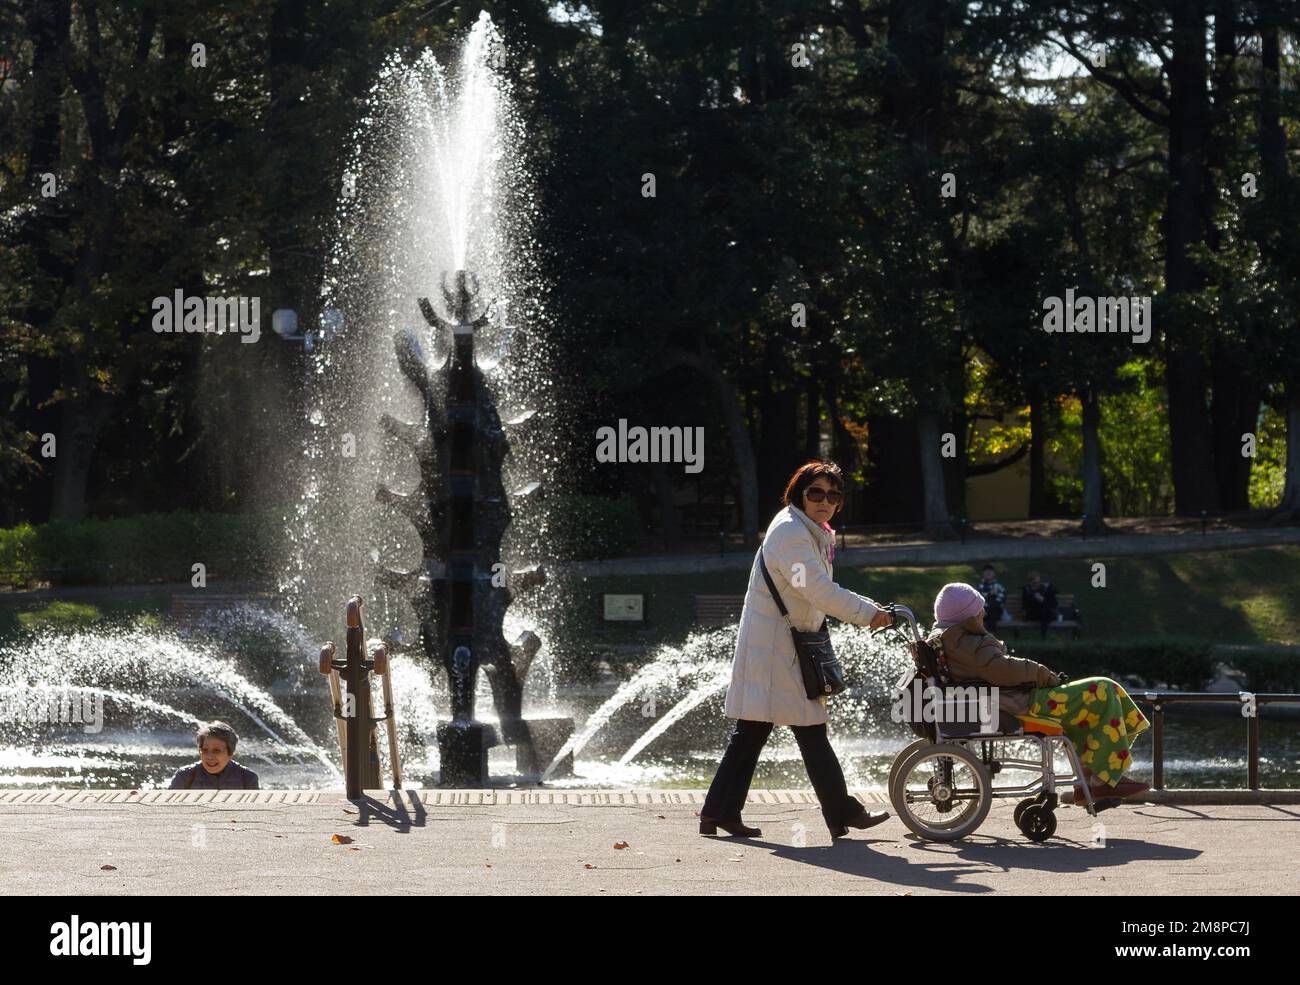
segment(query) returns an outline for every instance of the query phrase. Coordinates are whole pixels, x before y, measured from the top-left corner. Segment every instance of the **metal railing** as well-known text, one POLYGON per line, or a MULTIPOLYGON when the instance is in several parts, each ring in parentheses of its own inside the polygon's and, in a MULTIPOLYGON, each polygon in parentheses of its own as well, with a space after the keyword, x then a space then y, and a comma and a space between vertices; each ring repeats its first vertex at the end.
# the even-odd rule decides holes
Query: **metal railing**
POLYGON ((1259 706, 1266 704, 1300 704, 1300 694, 1239 692, 1235 693, 1156 691, 1140 691, 1130 690, 1129 695, 1133 700, 1150 706, 1152 710, 1153 774, 1152 788, 1158 791, 1164 789, 1164 706, 1176 703, 1237 703, 1247 721, 1247 789, 1259 791, 1259 706))

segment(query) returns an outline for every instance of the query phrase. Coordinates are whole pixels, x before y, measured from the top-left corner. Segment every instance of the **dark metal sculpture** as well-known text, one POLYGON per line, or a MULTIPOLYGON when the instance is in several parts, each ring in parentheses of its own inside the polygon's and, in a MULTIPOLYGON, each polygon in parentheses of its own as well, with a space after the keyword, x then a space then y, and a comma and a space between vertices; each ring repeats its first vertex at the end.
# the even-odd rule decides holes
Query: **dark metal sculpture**
MULTIPOLYGON (((381 486, 376 499, 394 507, 414 525, 423 544, 424 571, 381 573, 380 583, 405 591, 418 616, 421 645, 431 659, 440 660, 448 676, 452 721, 438 725, 442 785, 477 785, 487 782, 487 749, 500 742, 517 747, 517 767, 522 774, 540 774, 573 727, 571 719, 525 720, 522 715, 523 681, 542 641, 529 630, 508 644, 501 628, 514 591, 525 591, 545 582, 545 572, 538 566, 511 573, 501 585, 500 546, 512 514, 500 471, 510 444, 474 354, 475 332, 488 322, 490 303, 474 318, 473 310, 479 290, 476 277, 462 270, 455 273, 453 290, 443 282, 442 292, 450 320, 440 317, 426 298, 418 299, 421 312, 430 325, 449 334, 453 343, 447 362, 432 372, 411 333, 399 333, 395 339, 399 368, 424 397, 425 427, 383 416, 384 429, 410 447, 419 465, 420 483, 411 494, 398 494, 381 486), (500 731, 475 720, 475 694, 478 668, 482 667, 490 680, 500 731)), ((534 481, 515 493, 515 499, 535 496, 541 487, 534 481)), ((515 420, 523 425, 532 415, 526 414, 515 420)))

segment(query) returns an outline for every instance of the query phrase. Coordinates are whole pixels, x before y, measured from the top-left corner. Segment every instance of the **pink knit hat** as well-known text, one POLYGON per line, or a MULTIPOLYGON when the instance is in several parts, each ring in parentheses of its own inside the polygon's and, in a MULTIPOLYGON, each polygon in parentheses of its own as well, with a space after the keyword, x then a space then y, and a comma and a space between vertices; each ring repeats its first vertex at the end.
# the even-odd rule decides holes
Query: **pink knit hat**
POLYGON ((965 583, 948 583, 943 586, 935 599, 934 614, 937 622, 959 623, 983 611, 985 606, 984 596, 975 588, 965 583))

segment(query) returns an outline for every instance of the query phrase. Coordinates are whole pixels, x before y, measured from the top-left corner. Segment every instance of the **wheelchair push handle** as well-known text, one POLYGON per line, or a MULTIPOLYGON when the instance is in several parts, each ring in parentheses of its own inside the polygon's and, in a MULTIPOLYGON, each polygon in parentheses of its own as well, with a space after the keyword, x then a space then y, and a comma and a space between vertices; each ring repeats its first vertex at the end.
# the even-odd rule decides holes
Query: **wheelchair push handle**
POLYGON ((889 626, 870 631, 873 635, 893 628, 906 636, 905 627, 910 630, 910 634, 913 641, 919 641, 921 638, 914 613, 907 606, 896 603, 888 603, 879 607, 891 617, 891 622, 889 626))

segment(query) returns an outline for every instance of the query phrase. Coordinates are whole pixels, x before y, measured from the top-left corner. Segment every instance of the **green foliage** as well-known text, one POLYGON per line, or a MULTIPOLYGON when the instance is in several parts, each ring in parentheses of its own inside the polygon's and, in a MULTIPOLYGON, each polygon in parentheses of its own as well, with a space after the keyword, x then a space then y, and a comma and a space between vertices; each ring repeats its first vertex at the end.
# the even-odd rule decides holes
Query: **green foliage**
POLYGON ((1162 635, 1151 637, 1136 637, 1120 640, 1078 641, 1038 640, 1012 641, 1011 650, 1017 656, 1031 658, 1074 677, 1107 676, 1139 681, 1141 686, 1193 691, 1203 690, 1216 675, 1219 664, 1240 675, 1244 688, 1250 691, 1295 693, 1300 690, 1300 656, 1291 648, 1262 645, 1240 645, 1224 651, 1202 638, 1176 635, 1162 635))
POLYGON ((33 631, 50 628, 78 628, 90 625, 100 620, 103 616, 102 611, 95 605, 58 600, 42 607, 17 613, 18 625, 25 630, 33 631))
POLYGON ((1244 677, 1244 689, 1254 692, 1300 693, 1300 657, 1294 648, 1260 646, 1256 647, 1243 647, 1221 655, 1221 659, 1233 670, 1240 672, 1244 677))
POLYGON ((13 528, 0 529, 0 583, 19 589, 27 584, 34 578, 35 548, 38 530, 30 524, 21 524, 13 528))
MULTIPOLYGON (((1134 359, 1119 368, 1117 390, 1101 398, 1102 471, 1108 516, 1164 515, 1172 511, 1173 491, 1169 450, 1168 412, 1160 365, 1154 361, 1134 359)), ((1070 396, 1060 401, 1060 426, 1047 441, 1053 467, 1048 475, 1058 497, 1071 512, 1082 510, 1082 413, 1079 399, 1070 396)))
POLYGON ((1206 640, 1188 636, 1163 635, 1155 637, 1138 637, 1121 640, 1020 640, 1008 641, 1011 652, 1015 655, 1036 660, 1058 671, 1065 671, 1073 677, 1100 676, 1140 679, 1144 686, 1160 686, 1177 690, 1201 690, 1213 675, 1215 661, 1206 640))
POLYGON ((999 375, 994 364, 984 353, 976 352, 969 357, 966 364, 967 382, 965 410, 970 423, 967 439, 967 456, 969 465, 996 461, 1006 457, 1031 440, 1031 433, 1028 407, 1012 407, 999 392, 999 375), (990 425, 981 429, 975 425, 982 419, 991 419, 990 425), (1004 419, 1010 415, 1012 423, 1006 423, 1004 419))
POLYGON ((277 515, 198 514, 180 511, 167 514, 143 514, 136 517, 104 520, 56 521, 35 526, 25 525, 0 532, 0 551, 6 559, 7 583, 23 588, 42 580, 57 584, 111 584, 190 580, 193 563, 204 563, 208 577, 249 578, 268 576, 274 572, 274 550, 280 525, 277 515))
POLYGON ((1152 361, 1134 360, 1120 367, 1118 375, 1125 388, 1102 399, 1101 441, 1103 452, 1102 466, 1108 514, 1123 516, 1168 514, 1173 508, 1173 491, 1169 449, 1168 409, 1159 364, 1152 361))
MULTIPOLYGON (((1059 429, 1052 432, 1046 441, 1051 467, 1048 472, 1048 479, 1054 491, 1054 497, 1068 513, 1077 514, 1082 512, 1083 492, 1082 464, 1083 460, 1082 419, 1082 409, 1080 399, 1071 396, 1059 398, 1059 429)), ((1103 453, 1103 472, 1105 465, 1105 457, 1103 453)))
POLYGON ((1257 430, 1256 457, 1252 465, 1249 490, 1251 508, 1256 509, 1267 509, 1277 507, 1281 500, 1285 483, 1286 451, 1286 425, 1285 416, 1266 404, 1262 409, 1260 425, 1257 430))
MULTIPOLYGON (((1141 5, 1118 19, 1106 3, 937 4, 929 18, 900 3, 812 4, 774 0, 759 7, 707 0, 692 4, 489 4, 512 50, 506 71, 534 143, 539 241, 558 363, 573 372, 557 444, 627 412, 717 420, 720 388, 683 360, 712 361, 747 427, 760 476, 726 475, 716 485, 769 487, 794 459, 815 453, 830 418, 837 454, 859 454, 870 418, 938 412, 1046 407, 1057 498, 1076 513, 1082 505, 1079 392, 1101 392, 1104 478, 1111 513, 1167 512, 1171 487, 1160 337, 1136 358, 1128 338, 1043 336, 1041 299, 1065 290, 1166 299, 1155 320, 1165 337, 1239 354, 1245 375, 1275 384, 1295 380, 1298 236, 1294 166, 1270 174, 1258 67, 1261 24, 1279 25, 1284 78, 1294 75, 1295 14, 1278 0, 1239 20, 1227 99, 1212 78, 1205 183, 1214 193, 1190 249, 1205 288, 1165 287, 1168 129, 1130 104, 1172 101, 1168 78, 1171 4, 1141 5), (1052 40, 1081 40, 1106 24, 1112 72, 1038 71, 1052 40), (1236 194, 1240 173, 1262 170, 1261 195, 1236 194), (808 65, 791 66, 791 39, 807 45, 808 65), (656 175, 656 198, 641 196, 640 175, 656 175)), ((296 406, 291 359, 275 340, 211 352, 191 338, 149 333, 149 299, 175 290, 261 296, 263 313, 289 306, 313 323, 345 157, 368 90, 389 53, 446 45, 477 16, 477 5, 338 0, 297 18, 298 5, 245 0, 0 5, 11 82, 0 99, 0 133, 15 135, 0 156, 0 301, 7 343, 0 351, 0 523, 44 517, 55 469, 81 476, 55 515, 127 513, 151 501, 222 512, 266 503, 265 464, 284 452, 286 413, 296 406), (57 426, 92 438, 62 442, 54 461, 34 454, 38 435, 57 426), (50 200, 35 191, 44 172, 57 173, 61 191, 50 200), (206 67, 189 63, 192 40, 208 38, 206 67)), ((1277 418, 1266 416, 1250 492, 1253 506, 1277 501, 1277 418)), ((1027 427, 1014 419, 971 442, 971 462, 993 461, 1023 445, 1027 427)), ((0 579, 27 580, 35 546, 19 534, 0 545, 0 579)), ((107 550, 95 533, 53 530, 49 550, 76 567, 78 544, 96 558, 107 550)), ((845 462, 851 474, 891 482, 916 449, 894 460, 845 462)), ((1285 81, 1277 93, 1283 148, 1295 145, 1296 88, 1285 81)), ((605 471, 597 490, 612 496, 634 489, 637 478, 605 471)), ((636 542, 641 526, 592 534, 590 544, 636 542)), ((140 570, 151 555, 115 536, 114 549, 140 570)))

